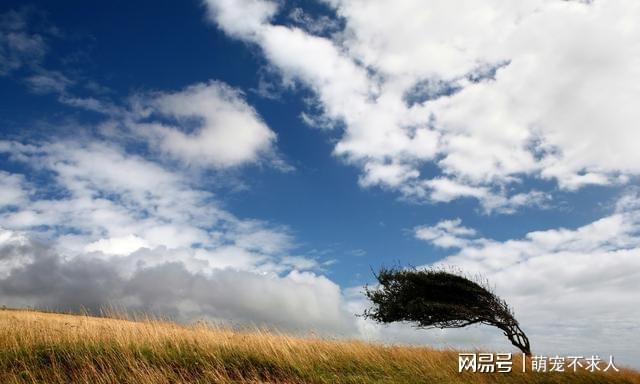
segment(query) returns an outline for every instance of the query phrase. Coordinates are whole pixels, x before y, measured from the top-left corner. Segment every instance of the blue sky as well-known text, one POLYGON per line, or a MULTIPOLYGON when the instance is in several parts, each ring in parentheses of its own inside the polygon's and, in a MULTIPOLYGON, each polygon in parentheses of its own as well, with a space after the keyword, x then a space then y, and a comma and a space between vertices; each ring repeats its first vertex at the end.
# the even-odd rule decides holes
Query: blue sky
POLYGON ((291 329, 322 329, 328 333, 393 341, 507 348, 496 335, 485 329, 418 335, 408 327, 378 328, 352 316, 367 304, 357 292, 372 279, 370 268, 396 264, 422 266, 443 263, 486 275, 522 317, 544 352, 621 354, 629 362, 633 348, 615 327, 637 327, 635 307, 638 299, 620 292, 637 286, 640 252, 637 180, 639 159, 633 144, 637 135, 637 68, 624 64, 640 58, 639 29, 630 25, 638 6, 621 0, 612 4, 531 0, 512 7, 496 1, 457 7, 406 0, 396 8, 353 0, 315 1, 206 1, 173 2, 4 2, 0 10, 0 168, 5 192, 0 195, 0 223, 3 258, 1 299, 13 305, 93 308, 116 302, 135 309, 167 313, 186 322, 198 317, 244 321, 291 329), (569 300, 594 321, 572 323, 555 335, 542 332, 569 300), (578 288, 619 297, 601 308, 585 308, 586 299, 573 297, 578 288), (55 269, 47 285, 34 278, 48 268, 55 269), (569 22, 576 29, 559 40, 553 36, 569 22), (144 278, 171 281, 177 294, 144 278), (86 283, 92 286, 85 297, 70 294, 86 283), (596 260, 605 260, 600 278, 592 276, 596 260), (602 336, 591 343, 575 344, 591 332, 602 336), (257 303, 271 303, 276 310, 256 309, 257 303), (232 305, 228 298, 240 296, 246 301, 232 305), (207 298, 208 288, 221 292, 207 298))

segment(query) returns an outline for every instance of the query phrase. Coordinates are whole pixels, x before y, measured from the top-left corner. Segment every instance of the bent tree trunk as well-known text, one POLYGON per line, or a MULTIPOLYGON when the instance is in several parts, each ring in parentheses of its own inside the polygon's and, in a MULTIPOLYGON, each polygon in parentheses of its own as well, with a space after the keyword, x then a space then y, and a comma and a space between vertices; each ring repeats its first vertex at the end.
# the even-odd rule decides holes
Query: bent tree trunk
POLYGON ((518 347, 526 356, 531 356, 530 344, 529 340, 525 334, 521 329, 517 323, 513 324, 503 325, 498 326, 504 333, 514 346, 518 347))

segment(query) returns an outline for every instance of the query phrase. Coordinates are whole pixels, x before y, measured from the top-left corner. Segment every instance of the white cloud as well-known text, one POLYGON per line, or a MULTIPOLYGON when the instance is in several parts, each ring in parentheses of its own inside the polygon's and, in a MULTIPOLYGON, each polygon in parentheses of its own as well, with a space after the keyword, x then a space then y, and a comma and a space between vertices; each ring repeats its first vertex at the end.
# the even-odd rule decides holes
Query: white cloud
POLYGON ((383 164, 371 162, 366 164, 364 168, 366 172, 360 179, 359 181, 361 185, 366 187, 379 184, 392 187, 398 187, 408 180, 419 176, 419 172, 410 166, 403 164, 392 163, 388 164, 383 164))
POLYGON ((245 102, 240 92, 220 82, 210 82, 190 86, 181 91, 173 93, 160 93, 148 98, 138 99, 136 120, 132 128, 135 133, 147 137, 152 148, 169 155, 187 164, 191 164, 224 168, 255 162, 266 156, 273 155, 273 145, 277 136, 262 120, 254 109, 245 102), (160 118, 170 119, 169 122, 158 121, 160 118))
POLYGON ((346 29, 327 38, 310 34, 298 18, 301 28, 276 25, 271 21, 276 12, 276 2, 252 1, 249 20, 235 26, 226 15, 239 14, 247 3, 239 1, 207 0, 211 19, 232 36, 260 46, 269 63, 280 70, 286 85, 294 80, 311 88, 317 97, 315 108, 323 112, 322 118, 305 117, 310 121, 332 120, 345 130, 333 149, 336 155, 361 168, 361 186, 382 186, 398 190, 403 196, 436 202, 465 197, 478 198, 484 210, 511 213, 517 208, 549 200, 545 191, 530 190, 527 179, 554 180, 561 189, 574 190, 589 184, 611 185, 628 182, 628 176, 640 174, 636 132, 640 114, 634 104, 640 94, 640 66, 631 64, 640 61, 640 5, 632 0, 589 2, 545 0, 508 1, 432 0, 426 6, 423 1, 407 0, 397 2, 350 0, 329 0, 325 1, 344 21, 346 29), (436 174, 425 174, 423 165, 436 165, 436 174))
POLYGON ((64 93, 59 95, 58 96, 58 101, 63 104, 74 107, 96 112, 107 115, 116 115, 120 113, 120 109, 108 101, 89 96, 90 97, 78 97, 68 93, 64 93))
POLYGON ((77 96, 69 89, 75 82, 56 71, 39 70, 38 74, 25 79, 31 90, 38 93, 55 93, 59 102, 68 106, 100 113, 110 119, 103 123, 102 133, 112 139, 121 139, 141 142, 149 146, 150 150, 187 165, 206 168, 223 169, 264 162, 283 171, 292 170, 290 166, 277 156, 275 145, 277 136, 262 119, 253 107, 248 104, 239 90, 217 81, 195 84, 175 92, 153 92, 133 95, 124 105, 117 105, 102 96, 77 96))
POLYGON ((428 241, 439 247, 446 248, 450 248, 455 247, 460 248, 466 245, 469 240, 468 238, 476 234, 476 230, 462 226, 461 225, 461 219, 456 219, 452 220, 445 220, 438 223, 434 226, 420 226, 415 228, 414 231, 416 237, 422 240, 428 241))
POLYGON ((209 269, 216 268, 216 250, 225 249, 232 259, 235 254, 250 254, 248 264, 230 263, 238 267, 258 268, 251 260, 262 261, 285 255, 293 244, 286 229, 271 227, 257 220, 241 220, 221 208, 212 194, 194 187, 188 176, 167 170, 158 164, 134 155, 126 154, 120 147, 103 142, 53 142, 31 145, 5 141, 0 143, 0 151, 8 155, 11 160, 19 161, 52 179, 46 186, 32 186, 25 190, 23 174, 14 174, 4 178, 4 182, 11 182, 19 187, 10 197, 15 209, 0 212, 0 225, 7 229, 33 231, 58 240, 60 249, 66 250, 70 255, 96 251, 114 255, 129 254, 143 247, 153 249, 160 247, 170 250, 185 250, 177 253, 197 264, 202 263, 209 269))
MULTIPOLYGON (((110 120, 102 126, 111 126, 111 140, 135 140, 145 142, 152 151, 183 164, 207 168, 224 169, 248 164, 265 163, 284 171, 293 169, 277 156, 275 149, 277 135, 267 125, 252 106, 247 103, 242 92, 222 82, 212 81, 194 84, 174 92, 152 92, 136 94, 119 102, 112 101, 103 86, 87 79, 82 73, 50 69, 42 63, 48 48, 42 35, 29 33, 39 23, 28 23, 28 12, 11 11, 0 15, 0 76, 26 66, 25 75, 17 74, 33 93, 55 95, 59 103, 69 106, 99 113, 110 120)), ((232 14, 226 11, 215 12, 221 19, 242 30, 254 28, 256 24, 267 20, 271 9, 275 12, 275 7, 268 5, 263 6, 262 2, 247 0, 240 13, 232 14), (240 22, 249 22, 250 26, 240 28, 240 22), (257 22, 251 22, 251 17, 256 17, 257 22)), ((108 134, 107 129, 103 129, 103 133, 108 134)))
POLYGON ((101 239, 88 244, 84 249, 87 252, 99 252, 110 255, 128 255, 142 248, 149 248, 148 243, 143 239, 135 235, 132 234, 120 237, 114 237, 105 239, 101 239))
POLYGON ((431 197, 434 201, 441 202, 449 202, 460 197, 475 197, 479 199, 490 193, 485 187, 478 187, 472 186, 449 179, 440 177, 425 181, 425 185, 432 190, 431 197))
MULTIPOLYGON (((638 203, 640 196, 632 194, 620 199, 619 209, 610 215, 575 229, 553 229, 531 232, 522 238, 500 241, 474 236, 476 231, 461 226, 460 220, 442 221, 434 226, 417 228, 415 236, 439 247, 459 248, 456 252, 434 264, 438 266, 454 266, 471 275, 478 273, 486 277, 498 295, 504 298, 514 309, 516 316, 531 339, 535 353, 599 353, 603 355, 613 354, 621 361, 631 364, 639 355, 632 336, 640 332, 636 321, 640 314, 640 299, 636 293, 640 286, 640 212, 638 203)), ((499 345, 500 335, 489 343, 495 347, 499 345)))
POLYGON ((314 260, 305 257, 295 256, 289 256, 282 258, 282 262, 296 269, 314 269, 319 267, 318 262, 314 260))
POLYGON ((68 78, 58 71, 48 71, 40 70, 39 73, 29 76, 26 80, 26 82, 31 91, 41 94, 54 92, 55 93, 64 93, 69 86, 73 84, 73 81, 68 78))
POLYGON ((275 2, 259 0, 220 0, 218 1, 205 1, 208 7, 209 17, 216 19, 225 32, 233 36, 248 38, 256 34, 256 30, 261 28, 262 24, 271 19, 275 14, 278 8, 275 2))
POLYGON ((0 209, 1 209, 7 206, 14 206, 22 204, 27 197, 26 191, 24 190, 23 186, 25 182, 23 177, 20 175, 13 174, 0 170, 0 209))
POLYGON ((20 163, 24 173, 10 173, 3 171, 0 216, 0 296, 5 304, 75 310, 86 308, 93 311, 112 305, 132 311, 143 311, 170 316, 178 320, 191 321, 200 318, 238 324, 251 324, 293 331, 315 331, 325 333, 351 335, 356 331, 352 316, 346 311, 340 287, 325 277, 311 271, 321 271, 322 264, 317 260, 290 254, 296 244, 286 228, 253 219, 240 219, 222 208, 213 195, 197 187, 199 180, 163 167, 159 164, 126 152, 122 147, 101 141, 55 141, 27 145, 17 142, 0 141, 0 152, 11 161, 20 163))
POLYGON ((288 16, 295 24, 311 33, 312 34, 321 35, 337 31, 339 29, 339 25, 338 21, 326 15, 315 17, 307 13, 301 8, 294 8, 289 14, 288 16))
POLYGON ((8 74, 25 66, 29 66, 38 65, 44 56, 47 50, 47 46, 42 35, 29 30, 27 23, 28 16, 26 12, 10 11, 0 14, 0 76, 8 74))

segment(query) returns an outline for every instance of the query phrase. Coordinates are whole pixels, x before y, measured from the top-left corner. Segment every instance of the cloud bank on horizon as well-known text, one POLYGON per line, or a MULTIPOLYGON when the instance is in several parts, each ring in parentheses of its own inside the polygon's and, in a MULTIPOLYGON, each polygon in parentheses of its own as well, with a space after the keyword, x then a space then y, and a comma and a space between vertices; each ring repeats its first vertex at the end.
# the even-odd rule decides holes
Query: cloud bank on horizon
MULTIPOLYGON (((474 199, 479 209, 474 215, 517 215, 526 209, 553 209, 557 193, 575 193, 594 185, 625 189, 608 214, 575 228, 557 228, 553 223, 517 238, 499 240, 482 237, 483 229, 467 227, 463 218, 441 216, 412 229, 414 238, 449 255, 432 266, 454 265, 470 273, 481 273, 512 306, 538 352, 613 354, 629 365, 639 357, 636 345, 640 312, 640 195, 636 187, 640 169, 640 111, 635 102, 640 96, 640 3, 632 0, 598 1, 525 0, 516 3, 504 0, 416 1, 327 0, 319 2, 323 14, 266 0, 205 0, 206 18, 232 40, 244 42, 248 49, 256 49, 270 72, 277 74, 271 85, 298 97, 301 89, 311 91, 300 119, 310 128, 336 133, 333 157, 358 170, 363 194, 378 186, 409 204, 449 204, 460 199, 474 199)), ((404 325, 380 327, 353 316, 367 306, 357 287, 342 286, 328 278, 332 263, 299 253, 295 229, 280 223, 235 216, 210 186, 210 179, 221 182, 228 175, 242 179, 245 167, 268 167, 284 173, 296 171, 278 145, 279 127, 267 124, 267 116, 250 104, 244 90, 225 83, 225 79, 205 79, 179 89, 134 93, 116 102, 97 90, 87 97, 73 91, 83 80, 45 66, 50 51, 45 34, 32 29, 24 12, 8 11, 0 19, 0 77, 17 77, 35 95, 54 95, 60 104, 100 114, 100 121, 72 137, 0 136, 0 297, 6 305, 95 310, 111 305, 169 315, 186 322, 197 318, 399 342, 428 342, 446 346, 505 348, 502 337, 489 328, 417 332, 404 325)))

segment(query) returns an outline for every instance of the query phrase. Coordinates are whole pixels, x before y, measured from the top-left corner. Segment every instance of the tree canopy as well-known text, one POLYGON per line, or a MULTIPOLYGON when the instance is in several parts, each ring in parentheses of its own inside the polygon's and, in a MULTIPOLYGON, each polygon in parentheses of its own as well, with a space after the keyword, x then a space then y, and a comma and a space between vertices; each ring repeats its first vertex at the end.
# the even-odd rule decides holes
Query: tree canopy
POLYGON ((419 269, 382 268, 376 276, 379 284, 377 288, 365 287, 365 295, 373 302, 373 307, 366 310, 364 316, 381 323, 402 322, 410 322, 421 328, 459 328, 474 324, 487 324, 501 329, 511 342, 515 346, 527 355, 531 354, 529 340, 520 327, 507 303, 492 292, 486 284, 476 282, 463 276, 441 270, 429 269, 419 269))

